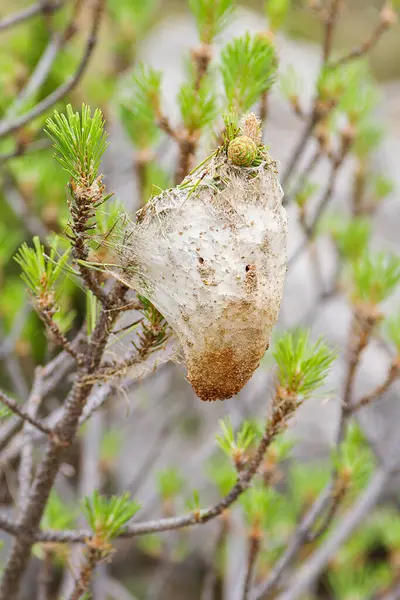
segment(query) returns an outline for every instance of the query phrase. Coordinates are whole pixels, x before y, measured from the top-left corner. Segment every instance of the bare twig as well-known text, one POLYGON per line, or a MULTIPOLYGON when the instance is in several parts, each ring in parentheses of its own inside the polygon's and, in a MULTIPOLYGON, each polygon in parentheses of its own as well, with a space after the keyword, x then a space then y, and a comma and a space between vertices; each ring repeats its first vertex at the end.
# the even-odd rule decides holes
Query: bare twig
POLYGON ((43 549, 44 554, 38 578, 38 600, 50 600, 50 586, 52 579, 52 568, 53 554, 52 550, 48 548, 43 549))
POLYGON ((46 426, 43 422, 37 419, 32 417, 28 411, 22 407, 15 401, 7 396, 4 392, 0 391, 0 401, 23 420, 29 423, 40 431, 46 435, 51 435, 52 430, 46 426))
MULTIPOLYGON (((26 504, 32 482, 33 474, 33 453, 34 447, 31 438, 29 434, 30 424, 25 423, 23 429, 23 435, 24 441, 21 453, 19 472, 19 510, 22 512, 26 504)), ((33 419, 35 419, 43 397, 42 392, 43 379, 42 370, 39 366, 36 370, 31 393, 27 403, 27 414, 33 419)))
POLYGON ((351 405, 351 409, 353 413, 363 407, 367 406, 376 399, 382 397, 385 392, 389 390, 394 381, 400 377, 400 368, 399 359, 397 356, 393 361, 390 367, 386 378, 384 382, 375 388, 371 393, 366 395, 351 405))
POLYGON ((371 34, 369 38, 360 45, 344 56, 336 60, 329 63, 329 68, 333 69, 343 65, 369 53, 379 41, 383 35, 396 21, 396 14, 390 3, 386 3, 381 12, 381 17, 379 23, 371 34))
POLYGON ((0 22, 0 31, 2 31, 20 24, 41 13, 44 14, 50 14, 60 9, 64 3, 64 0, 44 1, 42 0, 30 6, 3 18, 0 22))
POLYGON ((260 549, 260 538, 258 534, 250 537, 249 540, 247 563, 243 592, 242 600, 248 600, 252 584, 253 576, 255 568, 257 557, 259 553, 260 549))
MULTIPOLYGON (((179 151, 178 167, 175 176, 175 184, 181 183, 191 170, 201 132, 199 129, 191 128, 183 128, 178 137, 179 151)), ((195 98, 195 103, 199 103, 199 91, 204 78, 207 74, 208 69, 212 56, 212 47, 206 44, 204 44, 192 51, 192 58, 196 72, 194 84, 195 98)))
POLYGON ((0 122, 0 138, 8 135, 19 129, 45 112, 69 93, 77 85, 85 71, 97 41, 97 34, 104 8, 105 0, 93 0, 92 9, 92 17, 90 33, 87 39, 83 55, 73 75, 64 83, 26 113, 12 120, 5 119, 0 122))
MULTIPOLYGON (((100 449, 103 431, 104 414, 100 411, 97 411, 89 422, 83 440, 83 446, 81 450, 81 475, 79 485, 79 497, 83 498, 87 496, 91 496, 96 489, 101 491, 101 481, 99 465, 99 461, 100 449)), ((71 566, 77 565, 79 572, 85 567, 87 556, 86 557, 87 549, 81 552, 79 547, 72 550, 71 566)), ((79 576, 75 582, 72 574, 68 573, 66 581, 62 591, 64 597, 72 596, 76 588, 82 584, 79 581, 79 576)), ((80 525, 84 524, 84 520, 81 516, 80 525)))
POLYGON ((328 9, 327 16, 325 20, 325 32, 323 44, 323 49, 322 58, 323 66, 326 65, 328 60, 331 55, 333 46, 333 36, 335 27, 339 14, 339 9, 341 0, 331 0, 328 9))
POLYGON ((57 57, 60 51, 64 46, 66 42, 70 40, 72 36, 76 31, 75 22, 81 8, 83 0, 75 0, 71 18, 62 32, 56 32, 50 40, 27 83, 21 91, 15 101, 7 112, 7 118, 15 116, 20 110, 36 93, 46 80, 57 57))
POLYGON ((204 579, 201 596, 201 600, 215 600, 215 590, 218 574, 219 576, 218 565, 220 565, 221 557, 226 542, 229 529, 229 521, 226 515, 221 516, 219 529, 215 543, 215 547, 212 559, 210 562, 207 572, 204 579))
POLYGON ((335 517, 345 495, 347 490, 347 482, 341 479, 337 479, 337 474, 335 470, 333 477, 334 482, 335 480, 335 486, 333 490, 332 489, 331 505, 324 518, 315 531, 309 533, 307 537, 307 543, 315 542, 318 539, 326 532, 335 517))
POLYGON ((76 345, 70 342, 63 333, 56 322, 53 319, 52 310, 45 307, 38 306, 37 312, 45 324, 49 334, 53 338, 54 342, 63 348, 77 363, 79 365, 83 364, 84 358, 83 354, 76 350, 76 345))

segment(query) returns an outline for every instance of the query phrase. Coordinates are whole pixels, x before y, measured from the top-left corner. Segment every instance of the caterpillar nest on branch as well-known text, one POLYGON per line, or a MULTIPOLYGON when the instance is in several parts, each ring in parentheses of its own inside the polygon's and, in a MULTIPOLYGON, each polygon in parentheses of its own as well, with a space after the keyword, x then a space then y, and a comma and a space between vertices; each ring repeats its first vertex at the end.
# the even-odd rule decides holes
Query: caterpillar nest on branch
MULTIPOLYGON (((150 300, 166 319, 177 335, 182 345, 189 379, 197 395, 204 401, 227 399, 239 392, 252 376, 269 345, 272 331, 278 317, 287 265, 287 225, 286 212, 282 205, 283 193, 277 177, 275 165, 258 139, 257 153, 250 166, 243 166, 246 150, 239 147, 241 136, 234 138, 234 148, 230 150, 228 141, 186 178, 182 184, 155 197, 138 212, 136 223, 129 222, 119 247, 119 257, 125 278, 131 287, 150 300), (236 155, 240 164, 233 164, 236 155)), ((255 143, 253 134, 249 151, 253 157, 255 143)))

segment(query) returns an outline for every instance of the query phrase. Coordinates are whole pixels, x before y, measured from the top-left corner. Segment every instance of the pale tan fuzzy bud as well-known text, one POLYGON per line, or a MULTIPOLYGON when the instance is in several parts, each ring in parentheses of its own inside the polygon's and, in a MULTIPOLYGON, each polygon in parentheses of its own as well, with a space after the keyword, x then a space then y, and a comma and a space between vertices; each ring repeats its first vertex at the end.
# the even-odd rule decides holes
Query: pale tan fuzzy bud
POLYGON ((249 113, 243 117, 241 128, 245 136, 247 136, 253 140, 257 146, 261 145, 262 141, 262 124, 260 119, 253 113, 249 113))
POLYGON ((380 14, 381 22, 388 26, 390 26, 394 25, 397 21, 398 20, 396 11, 394 9, 391 2, 387 2, 383 7, 380 14))

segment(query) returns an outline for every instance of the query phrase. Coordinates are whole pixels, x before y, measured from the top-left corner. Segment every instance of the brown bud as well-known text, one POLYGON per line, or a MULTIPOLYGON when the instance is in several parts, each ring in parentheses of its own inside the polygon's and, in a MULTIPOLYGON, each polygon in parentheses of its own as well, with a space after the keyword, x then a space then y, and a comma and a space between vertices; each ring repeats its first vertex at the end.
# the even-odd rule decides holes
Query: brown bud
POLYGON ((396 23, 397 21, 397 14, 393 7, 391 2, 387 2, 383 7, 380 14, 380 18, 382 23, 388 26, 390 26, 396 23))

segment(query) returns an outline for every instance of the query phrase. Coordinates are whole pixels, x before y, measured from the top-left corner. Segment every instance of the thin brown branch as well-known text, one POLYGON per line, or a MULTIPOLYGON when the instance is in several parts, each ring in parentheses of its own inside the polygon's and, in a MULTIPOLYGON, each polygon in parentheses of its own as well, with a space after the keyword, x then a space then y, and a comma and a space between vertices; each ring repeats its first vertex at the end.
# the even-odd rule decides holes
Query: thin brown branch
MULTIPOLYGON (((193 128, 183 128, 178 137, 179 151, 178 165, 175 176, 175 184, 181 183, 188 174, 191 171, 201 133, 201 130, 193 128)), ((199 103, 199 92, 204 78, 207 74, 208 68, 212 58, 212 47, 206 44, 204 44, 192 51, 192 58, 195 68, 195 78, 194 83, 195 99, 195 103, 199 103)))
POLYGON ((297 178, 296 184, 292 192, 289 193, 289 195, 285 195, 282 203, 285 207, 292 201, 301 190, 304 185, 306 181, 310 176, 318 164, 322 157, 321 150, 319 147, 310 157, 309 161, 305 166, 302 171, 297 178))
POLYGON ((40 570, 38 577, 38 600, 50 600, 50 585, 52 581, 52 576, 53 570, 52 566, 53 558, 53 553, 51 549, 45 548, 43 549, 44 554, 41 565, 40 570))
POLYGON ((242 600, 248 600, 250 594, 256 562, 260 549, 260 538, 258 532, 254 535, 250 536, 249 541, 248 553, 246 571, 243 591, 242 600))
POLYGON ((307 144, 312 135, 314 128, 318 121, 315 111, 312 111, 305 125, 302 133, 297 143, 292 152, 291 156, 285 169, 282 175, 281 180, 282 186, 285 188, 291 177, 300 159, 303 155, 307 144))
MULTIPOLYGON (((22 512, 26 504, 32 482, 33 474, 33 454, 34 446, 29 431, 31 427, 29 423, 25 423, 23 429, 23 434, 24 442, 21 453, 19 472, 19 510, 22 512)), ((43 374, 42 370, 39 366, 35 372, 32 390, 27 403, 27 414, 35 420, 43 398, 43 374)))
POLYGON ((59 53, 65 45, 73 36, 77 31, 75 23, 84 0, 74 0, 74 5, 71 17, 68 22, 63 31, 54 33, 34 69, 29 79, 9 109, 6 114, 7 118, 15 116, 31 98, 33 98, 47 78, 59 53))
MULTIPOLYGON (((292 153, 281 179, 283 188, 286 186, 305 151, 306 146, 313 134, 315 126, 332 110, 333 106, 321 107, 320 100, 317 94, 313 100, 312 107, 301 135, 292 153)), ((330 0, 327 16, 325 21, 325 25, 321 66, 320 73, 324 70, 332 52, 333 38, 334 31, 337 20, 339 10, 340 0, 330 0)))
POLYGON ((334 69, 363 56, 370 52, 380 40, 384 33, 397 21, 397 16, 393 8, 390 3, 386 3, 381 12, 380 20, 378 24, 367 40, 344 56, 336 60, 329 63, 329 68, 334 69))
POLYGON ((337 513, 338 510, 346 494, 348 487, 348 482, 342 479, 338 479, 335 483, 335 488, 332 492, 331 504, 323 519, 317 528, 307 536, 307 543, 312 543, 319 539, 328 529, 337 513))
POLYGON ((322 61, 324 66, 326 65, 331 55, 333 47, 333 40, 334 32, 337 21, 339 15, 339 11, 341 0, 330 0, 330 5, 328 8, 327 16, 325 20, 325 31, 323 45, 322 61))
POLYGON ((343 399, 343 404, 347 410, 351 410, 353 384, 362 353, 369 343, 374 327, 380 316, 376 311, 372 311, 367 307, 360 306, 355 308, 351 328, 349 350, 349 364, 344 388, 343 399))
POLYGON ((82 57, 74 73, 69 79, 36 105, 28 112, 12 120, 5 119, 0 122, 0 138, 4 137, 16 131, 45 112, 74 89, 79 82, 87 67, 97 41, 97 35, 105 3, 105 0, 93 0, 92 7, 92 17, 90 30, 82 57))
MULTIPOLYGON (((226 515, 222 515, 220 522, 220 526, 215 543, 215 547, 212 558, 210 560, 208 568, 203 582, 201 596, 201 600, 215 600, 216 585, 218 576, 220 575, 218 567, 221 562, 221 555, 225 546, 229 529, 229 521, 226 515)), ((224 569, 220 567, 221 575, 224 569)))
POLYGON ((192 133, 185 130, 181 135, 179 139, 179 159, 178 166, 175 177, 175 183, 177 184, 181 183, 191 170, 193 163, 197 147, 199 136, 198 132, 192 133))
POLYGON ((44 1, 42 0, 30 6, 3 18, 0 22, 0 32, 20 24, 41 13, 47 15, 51 14, 60 9, 64 5, 64 0, 50 0, 44 1))
POLYGON ((82 597, 89 589, 96 566, 102 557, 102 552, 94 546, 90 545, 87 547, 85 560, 81 567, 74 589, 70 595, 69 600, 80 600, 82 597))
POLYGON ((0 391, 0 402, 6 406, 23 420, 29 423, 40 431, 47 436, 52 434, 52 430, 46 426, 43 422, 37 419, 32 417, 27 410, 20 406, 17 402, 10 398, 3 392, 0 391))
POLYGON ((331 165, 331 170, 327 187, 317 206, 313 219, 310 225, 306 227, 306 233, 308 238, 312 238, 323 215, 333 195, 337 177, 341 169, 348 154, 354 138, 354 132, 350 129, 342 132, 341 148, 338 156, 333 158, 331 165))
POLYGON ((46 326, 47 329, 54 342, 63 348, 77 363, 79 365, 83 364, 84 358, 83 354, 77 351, 75 345, 68 340, 61 330, 58 325, 53 319, 52 314, 52 310, 45 307, 41 307, 39 306, 37 311, 46 326))
POLYGON ((156 125, 170 137, 173 139, 177 140, 178 139, 178 135, 177 131, 173 128, 167 116, 160 112, 158 112, 156 120, 156 125))
POLYGON ((370 393, 366 395, 351 405, 351 409, 352 413, 370 404, 375 400, 383 396, 385 392, 387 392, 391 386, 400 376, 400 362, 397 356, 393 361, 390 367, 386 378, 383 383, 379 385, 370 393))

